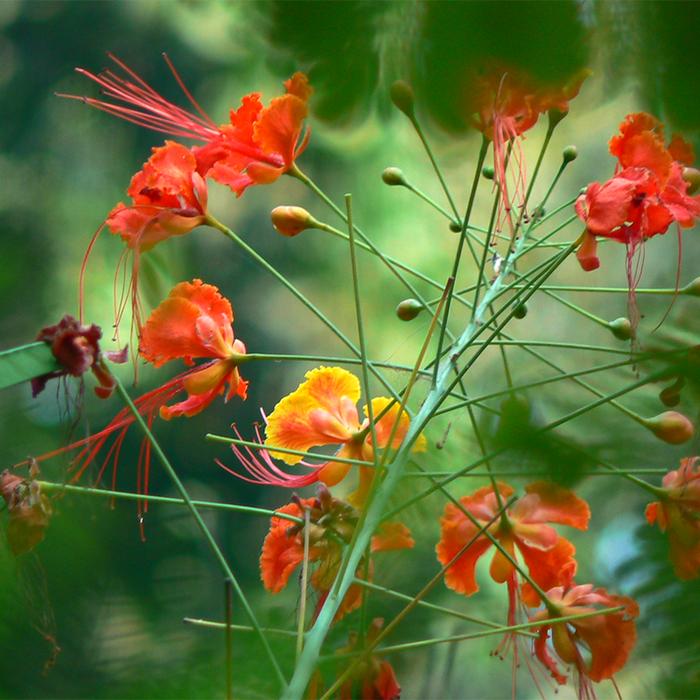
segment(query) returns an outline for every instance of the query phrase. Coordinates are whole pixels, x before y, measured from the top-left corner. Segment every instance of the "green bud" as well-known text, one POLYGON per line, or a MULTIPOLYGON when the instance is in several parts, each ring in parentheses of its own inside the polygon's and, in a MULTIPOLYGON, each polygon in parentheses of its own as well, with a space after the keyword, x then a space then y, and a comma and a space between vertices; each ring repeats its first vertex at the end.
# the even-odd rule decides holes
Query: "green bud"
POLYGON ((679 290, 679 294, 685 294, 691 296, 700 296, 700 277, 698 277, 683 288, 679 290))
POLYGON ((565 148, 562 153, 564 163, 569 163, 576 159, 578 155, 578 150, 576 146, 570 145, 565 148))
POLYGON ((424 308, 422 304, 417 299, 409 298, 399 303, 396 309, 396 316, 403 321, 410 321, 417 317, 424 308))
POLYGON ((624 341, 631 339, 633 334, 630 319, 623 317, 621 317, 608 323, 608 328, 617 339, 624 341))
POLYGON ((411 119, 415 116, 414 108, 415 100, 415 94, 411 85, 406 80, 397 80, 392 84, 390 91, 390 96, 394 105, 411 119))
POLYGON ((682 174, 682 179, 690 185, 687 190, 687 194, 692 195, 700 189, 700 170, 690 167, 685 167, 682 174))
POLYGON ((495 175, 495 171, 493 167, 494 166, 485 165, 487 166, 483 166, 482 171, 482 175, 485 179, 492 180, 494 179, 495 175))
POLYGON ((671 408, 676 406, 680 403, 681 399, 680 393, 685 384, 685 380, 683 377, 679 377, 674 384, 663 389, 659 394, 659 398, 665 406, 671 408))
POLYGON ((449 223, 449 227, 452 232, 459 233, 462 231, 462 226, 461 222, 453 221, 449 223))
POLYGON ((523 319, 527 315, 528 311, 528 307, 526 302, 516 302, 513 306, 513 314, 516 319, 523 319))
POLYGON ((394 167, 387 167, 382 173, 381 177, 385 184, 392 186, 408 186, 408 182, 405 177, 401 169, 394 167))

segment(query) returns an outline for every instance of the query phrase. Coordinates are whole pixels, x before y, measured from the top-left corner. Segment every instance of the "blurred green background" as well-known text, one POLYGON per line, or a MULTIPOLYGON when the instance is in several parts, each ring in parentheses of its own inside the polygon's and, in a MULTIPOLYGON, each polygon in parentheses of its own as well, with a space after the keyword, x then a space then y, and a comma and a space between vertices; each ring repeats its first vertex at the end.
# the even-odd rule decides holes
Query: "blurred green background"
MULTIPOLYGON (((462 209, 480 141, 463 118, 474 67, 493 60, 524 68, 547 84, 560 82, 586 64, 595 70, 555 137, 540 196, 558 167, 561 148, 575 142, 581 155, 564 176, 552 206, 572 198, 586 183, 613 175, 606 143, 628 112, 646 108, 698 145, 700 78, 692 63, 700 26, 700 4, 693 2, 177 2, 173 1, 63 2, 4 0, 0 4, 0 350, 33 340, 40 329, 77 310, 77 280, 88 241, 127 189, 131 177, 164 137, 53 94, 97 95, 97 86, 73 71, 78 66, 97 73, 113 53, 168 99, 187 106, 161 55, 166 51, 188 88, 216 123, 224 123, 243 95, 258 90, 266 103, 296 69, 307 72, 313 85, 311 141, 299 164, 339 205, 345 192, 353 192, 357 221, 384 249, 443 280, 455 242, 443 219, 405 191, 382 186, 379 173, 387 166, 401 166, 410 180, 442 201, 437 183, 406 119, 391 108, 387 89, 396 78, 409 78, 416 88, 419 111, 462 209)), ((215 562, 182 508, 150 505, 142 543, 136 505, 68 494, 55 501, 56 516, 36 553, 13 561, 3 544, 0 554, 0 698, 212 698, 224 696, 224 642, 221 633, 182 624, 183 616, 223 620, 223 584, 215 562), (54 632, 61 651, 49 673, 42 672, 52 650, 33 626, 54 632)), ((698 585, 673 579, 663 537, 641 523, 647 497, 610 479, 580 479, 587 465, 569 446, 583 445, 621 466, 672 469, 697 447, 668 447, 603 409, 557 433, 557 440, 523 441, 499 466, 540 468, 579 486, 595 512, 590 531, 572 538, 580 554, 579 580, 640 597, 640 644, 619 683, 625 697, 700 697, 698 585)), ((212 229, 163 242, 144 259, 142 286, 147 307, 156 305, 178 281, 200 277, 233 301, 236 335, 254 352, 344 354, 342 346, 259 267, 212 229)), ((212 181, 210 210, 287 275, 354 338, 347 246, 316 231, 283 240, 268 222, 272 206, 299 204, 335 226, 340 223, 294 179, 284 178, 271 186, 252 188, 239 199, 212 181)), ((233 455, 202 438, 206 432, 229 434, 232 421, 250 438, 254 422, 300 382, 311 363, 247 363, 241 373, 251 383, 247 402, 218 403, 196 418, 157 424, 157 434, 193 497, 274 508, 288 502, 290 493, 240 482, 214 465, 215 457, 233 466, 233 455)), ((80 419, 55 382, 36 400, 25 385, 0 393, 0 442, 4 468, 101 429, 119 409, 118 400, 96 401, 89 377, 80 419)), ((502 698, 510 695, 510 664, 486 657, 497 642, 490 640, 392 657, 405 698, 502 698)), ((296 581, 274 599, 261 588, 257 560, 269 520, 208 512, 205 517, 265 625, 292 626, 297 598, 296 581)), ((406 293, 390 275, 365 258, 363 288, 372 357, 408 363, 426 332, 424 319, 406 327, 392 313, 406 293)), ((386 555, 378 581, 415 594, 434 565, 441 500, 424 501, 409 513, 417 549, 386 555)), ((87 321, 101 324, 110 348, 114 270, 123 247, 105 231, 90 258, 87 275, 87 321)), ((258 644, 244 633, 234 639, 234 697, 274 697, 275 685, 258 644)), ((520 327, 524 336, 561 340, 581 336, 582 320, 546 299, 534 303, 520 327)), ((459 415, 441 454, 431 448, 422 462, 427 468, 451 470, 477 454, 466 415, 459 415)), ((467 601, 441 587, 431 600, 497 621, 505 621, 505 599, 483 574, 483 594, 467 601)), ((674 286, 678 258, 676 237, 671 233, 648 247, 644 285, 674 286)), ((542 424, 588 400, 585 392, 558 388, 529 395, 529 424, 542 424)), ((625 285, 624 250, 613 250, 598 277, 582 275, 571 261, 561 279, 580 284, 625 285)), ((404 640, 458 633, 462 626, 418 612, 402 631, 404 640)), ((134 491, 141 438, 132 429, 122 451, 116 487, 134 491)), ((504 387, 496 353, 485 358, 470 387, 475 393, 504 387)), ((693 299, 679 299, 664 328, 697 331, 697 312, 693 299)), ((609 320, 627 313, 624 294, 600 301, 582 294, 576 300, 609 320)), ((700 254, 693 230, 685 236, 681 285, 698 276, 700 254)), ((543 376, 542 365, 514 352, 512 359, 516 381, 543 376)), ((670 301, 643 298, 649 331, 661 320, 670 301)), ((139 392, 157 386, 182 368, 141 373, 139 392)), ((590 324, 581 341, 622 347, 606 330, 590 324)), ((43 478, 62 481, 68 458, 42 463, 43 478)), ((604 359, 563 354, 552 357, 572 370, 604 359)), ((153 467, 150 492, 173 495, 166 476, 153 467)), ((598 381, 608 391, 634 379, 630 369, 598 381)), ((663 410, 650 390, 636 407, 645 416, 663 410)), ((524 142, 532 164, 544 132, 539 126, 524 142)), ((400 607, 381 598, 370 613, 388 617, 400 607)), ((517 697, 538 697, 522 668, 517 697)), ((697 416, 696 397, 685 394, 681 409, 697 416)), ((484 419, 485 433, 503 438, 495 419, 484 419)), ((293 647, 280 646, 286 669, 293 662, 293 647)), ((453 491, 461 496, 482 483, 468 481, 453 491)), ((446 423, 428 435, 430 445, 441 439, 446 423)), ((332 636, 344 644, 351 621, 332 636)), ((600 687, 599 698, 614 697, 610 684, 600 687)), ((491 205, 484 197, 482 222, 491 205)), ((131 382, 130 365, 120 375, 131 382)))

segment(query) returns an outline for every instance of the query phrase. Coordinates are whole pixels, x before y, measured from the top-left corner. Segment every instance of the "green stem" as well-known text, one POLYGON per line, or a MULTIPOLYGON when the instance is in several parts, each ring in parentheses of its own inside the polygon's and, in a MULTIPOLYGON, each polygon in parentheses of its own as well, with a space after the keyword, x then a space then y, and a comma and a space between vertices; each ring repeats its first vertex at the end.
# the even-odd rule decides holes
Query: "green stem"
POLYGON ((187 491, 141 415, 129 396, 120 380, 115 375, 116 390, 131 412, 146 437, 151 444, 151 448, 159 460, 188 509, 208 545, 218 562, 224 574, 225 578, 234 588, 241 604, 260 640, 278 681, 283 689, 286 685, 286 681, 267 639, 262 631, 253 611, 248 602, 244 593, 221 551, 187 491))

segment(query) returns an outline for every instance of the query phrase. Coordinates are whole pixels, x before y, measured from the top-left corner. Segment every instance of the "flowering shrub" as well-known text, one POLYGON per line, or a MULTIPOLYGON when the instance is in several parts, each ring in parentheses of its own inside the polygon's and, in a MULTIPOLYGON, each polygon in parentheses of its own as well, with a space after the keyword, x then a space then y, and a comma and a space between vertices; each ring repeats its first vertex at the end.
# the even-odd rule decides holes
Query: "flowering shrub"
MULTIPOLYGON (((309 140, 313 91, 305 75, 296 72, 266 107, 257 92, 244 97, 226 125, 218 126, 193 102, 197 115, 168 102, 117 60, 122 73, 79 71, 102 87, 102 99, 84 98, 90 105, 176 138, 156 147, 126 191, 131 202, 116 204, 100 227, 119 235, 134 264, 115 297, 116 327, 131 299, 132 355, 157 369, 181 359, 190 369, 132 400, 109 366, 126 360, 126 346, 103 351, 99 327, 82 325, 92 306, 80 279, 80 322, 70 316, 40 332, 53 369, 24 375, 38 394, 53 378, 94 374, 100 398, 118 397, 124 402, 105 429, 31 460, 29 479, 7 469, 0 482, 11 554, 18 556, 39 547, 56 515, 50 499, 63 485, 38 479, 38 463, 74 449, 65 487, 94 497, 109 466, 116 471, 126 432, 140 430, 144 440, 134 492, 111 492, 112 498, 136 497, 143 517, 151 469, 164 469, 214 555, 260 643, 282 697, 398 698, 402 681, 398 640, 408 629, 415 649, 445 641, 427 628, 411 629, 411 614, 437 584, 454 602, 438 611, 462 619, 459 603, 482 594, 480 562, 488 552, 490 579, 506 586, 499 623, 469 617, 478 635, 507 635, 497 651, 502 657, 513 648, 514 691, 522 653, 529 668, 565 685, 571 669, 578 698, 595 698, 595 686, 623 673, 635 654, 637 603, 627 596, 572 581, 579 568, 576 546, 558 528, 580 530, 577 541, 587 543, 589 521, 598 516, 580 494, 569 458, 576 453, 592 464, 590 479, 603 468, 631 492, 644 488, 658 499, 647 507, 646 518, 668 535, 672 568, 682 581, 697 578, 700 561, 698 457, 689 456, 657 486, 603 459, 592 445, 604 406, 624 416, 627 441, 689 444, 696 430, 685 408, 647 417, 645 402, 627 394, 657 381, 677 380, 661 394, 666 407, 682 402, 678 363, 692 348, 673 348, 674 366, 640 376, 649 357, 638 337, 640 318, 607 320, 563 297, 551 278, 558 271, 568 275, 609 268, 607 240, 626 245, 628 287, 609 292, 639 293, 635 258, 658 234, 692 227, 700 214, 700 199, 689 187, 692 147, 676 134, 667 145, 660 121, 644 112, 626 116, 608 147, 617 161, 614 176, 546 213, 554 183, 578 156, 575 147, 565 148, 556 177, 545 195, 534 194, 553 132, 570 111, 587 74, 574 75, 566 85, 539 86, 521 72, 501 67, 483 75, 463 118, 482 134, 471 191, 460 206, 429 151, 452 211, 446 211, 392 166, 381 175, 387 185, 406 188, 435 208, 451 230, 452 265, 435 276, 387 254, 358 225, 350 195, 344 212, 303 172, 303 155, 309 140), (140 260, 165 239, 195 232, 201 226, 212 227, 259 264, 333 333, 347 352, 331 360, 314 344, 303 360, 314 365, 292 393, 270 385, 261 425, 232 425, 230 434, 206 437, 230 445, 208 469, 222 468, 257 487, 316 488, 315 495, 290 494, 271 512, 268 533, 260 540, 262 589, 272 594, 295 592, 286 622, 296 619, 296 658, 292 669, 278 660, 287 648, 263 625, 234 571, 174 468, 168 446, 158 443, 160 420, 176 420, 186 432, 190 416, 220 414, 230 423, 255 380, 241 365, 284 359, 274 348, 248 348, 233 332, 233 306, 210 280, 181 281, 146 316, 139 290, 140 260), (326 315, 324 299, 311 299, 209 210, 208 181, 215 180, 240 198, 255 186, 272 185, 286 174, 307 186, 336 220, 333 226, 298 206, 282 203, 273 210, 270 232, 280 246, 304 246, 307 228, 347 240, 355 296, 356 340, 326 315), (624 359, 614 365, 563 370, 547 352, 547 339, 528 335, 544 330, 545 323, 517 326, 539 298, 547 298, 610 332, 610 342, 636 340, 622 351, 595 336, 555 343, 572 352, 586 344, 624 359), (395 277, 403 292, 395 314, 403 322, 415 322, 421 343, 410 363, 386 362, 368 354, 371 337, 392 335, 397 328, 363 313, 362 286, 368 275, 357 251, 364 251, 395 277), (590 412, 595 419, 558 467, 533 481, 517 452, 548 438, 566 442, 559 428, 590 412), (538 386, 574 384, 596 397, 542 420, 530 408, 538 386), (555 373, 528 382, 511 373, 512 357, 520 351, 555 373), (623 389, 583 378, 622 367, 628 372, 623 389), (388 595, 407 603, 394 618, 372 616, 388 595), (536 168, 528 175, 523 139, 543 142, 536 168), (398 561, 407 581, 383 586, 389 561, 398 561), (485 189, 492 213, 483 222, 473 201, 485 189), (489 348, 499 348, 504 375, 490 371, 489 348), (86 466, 99 461, 98 487, 85 483, 86 466), (418 563, 420 549, 437 551, 437 562, 418 563), (504 468, 508 483, 495 478, 504 468)), ((399 80, 390 95, 427 145, 411 85, 399 80)), ((681 289, 672 283, 661 293, 694 296, 697 285, 681 289)), ((237 314, 252 313, 234 298, 237 314)), ((88 244, 83 274, 91 273, 88 244)), ((253 518, 258 509, 237 505, 253 518)))

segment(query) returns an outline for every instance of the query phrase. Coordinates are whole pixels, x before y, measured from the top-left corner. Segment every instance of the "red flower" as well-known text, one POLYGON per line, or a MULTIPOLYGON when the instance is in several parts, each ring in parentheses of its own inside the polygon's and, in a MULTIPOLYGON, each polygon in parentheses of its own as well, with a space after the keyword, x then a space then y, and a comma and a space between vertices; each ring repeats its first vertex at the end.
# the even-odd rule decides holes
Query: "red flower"
POLYGON ((646 511, 647 521, 651 524, 657 521, 662 532, 668 532, 670 546, 669 561, 673 564, 675 574, 682 580, 690 580, 698 577, 700 566, 700 457, 681 459, 681 466, 679 470, 669 472, 663 479, 663 490, 660 490, 660 501, 648 505, 646 511))
MULTIPOLYGON (((64 96, 80 99, 93 106, 133 122, 167 134, 198 139, 207 145, 193 149, 197 162, 197 171, 203 177, 212 177, 240 195, 249 185, 270 183, 293 168, 295 159, 305 150, 309 134, 301 138, 303 121, 308 115, 308 100, 313 92, 305 75, 298 73, 284 83, 287 91, 284 96, 273 99, 268 107, 263 107, 258 92, 243 97, 241 108, 230 112, 230 124, 218 127, 203 112, 185 89, 186 94, 201 116, 196 116, 168 102, 117 59, 110 56, 133 80, 123 78, 108 70, 97 76, 83 69, 76 69, 99 84, 105 96, 129 106, 69 95, 64 96)), ((170 64, 171 69, 183 89, 182 83, 170 64)))
MULTIPOLYGON (((318 564, 310 579, 311 584, 321 594, 315 612, 320 609, 338 574, 342 553, 342 544, 350 541, 360 514, 352 505, 332 497, 324 484, 318 484, 316 498, 308 499, 294 498, 293 502, 281 508, 276 512, 304 519, 305 512, 309 510, 309 561, 318 564)), ((273 594, 280 592, 287 584, 292 572, 304 559, 305 526, 301 524, 290 524, 289 520, 274 516, 271 521, 270 530, 265 540, 260 561, 261 575, 265 588, 273 594)), ((383 523, 380 532, 372 538, 371 552, 413 547, 414 542, 408 529, 401 522, 383 523)), ((362 588, 359 584, 352 584, 336 615, 335 622, 360 605, 362 588)), ((369 580, 371 573, 366 562, 362 562, 358 568, 358 577, 369 580)))
MULTIPOLYGON (((559 582, 559 573, 566 564, 573 561, 574 547, 547 523, 564 524, 586 530, 590 514, 589 506, 572 492, 553 483, 540 481, 526 487, 527 494, 516 502, 513 507, 487 528, 490 533, 512 557, 516 557, 516 548, 520 553, 534 582, 545 591, 559 582)), ((441 540, 436 547, 438 560, 444 565, 452 561, 463 547, 475 537, 475 541, 448 569, 445 576, 446 585, 457 592, 468 596, 480 589, 475 580, 475 568, 478 560, 493 544, 484 533, 477 536, 479 529, 493 519, 501 507, 492 486, 479 488, 474 494, 459 499, 462 506, 475 520, 470 519, 455 504, 447 503, 445 517, 441 519, 441 540)), ((516 571, 501 551, 496 550, 490 568, 491 577, 498 583, 513 582, 516 571)), ((500 502, 505 502, 515 492, 512 487, 499 482, 500 502)), ((530 586, 524 592, 527 604, 538 605, 539 599, 530 586)), ((508 586, 512 610, 515 587, 508 586)))
POLYGON ((167 141, 165 146, 153 149, 153 154, 141 171, 133 177, 127 194, 133 198, 133 205, 128 206, 120 202, 110 213, 107 224, 113 234, 119 233, 128 247, 140 253, 147 251, 166 238, 187 233, 207 221, 207 189, 205 181, 196 170, 197 162, 192 152, 178 143, 167 141))
POLYGON ((666 149, 662 124, 653 117, 644 113, 630 114, 620 126, 620 135, 612 138, 609 145, 611 154, 617 156, 619 160, 615 176, 602 186, 596 182, 590 184, 585 194, 578 198, 575 208, 578 215, 586 224, 586 233, 582 244, 577 253, 577 257, 584 270, 595 270, 599 266, 596 237, 602 237, 622 242, 628 246, 631 269, 631 257, 639 244, 652 236, 665 233, 675 220, 683 228, 694 226, 694 218, 700 216, 700 197, 687 196, 688 184, 683 178, 683 163, 690 165, 694 158, 691 147, 676 134, 666 149))
POLYGON ((593 584, 575 586, 572 580, 575 567, 571 566, 564 570, 562 580, 564 584, 549 590, 547 596, 550 602, 546 609, 536 612, 533 619, 544 623, 538 630, 538 638, 535 642, 535 655, 560 685, 566 684, 566 676, 559 670, 557 662, 550 656, 546 646, 550 631, 557 656, 564 664, 573 664, 578 674, 578 696, 586 698, 595 697, 587 679, 596 682, 613 677, 626 663, 637 638, 634 619, 640 612, 636 602, 625 596, 612 596, 603 589, 593 590, 593 584), (557 618, 596 611, 599 607, 610 608, 625 606, 623 611, 558 622, 557 618), (584 661, 579 646, 584 647, 590 654, 590 664, 584 661))
POLYGON ((184 401, 169 407, 161 406, 159 415, 166 420, 178 415, 192 416, 198 413, 211 403, 217 395, 223 393, 227 382, 229 386, 226 396, 226 402, 236 394, 246 399, 248 382, 241 380, 237 366, 245 360, 246 347, 240 340, 235 340, 232 327, 233 313, 229 301, 222 297, 217 288, 196 279, 193 283, 185 282, 176 285, 171 291, 168 298, 159 305, 151 315, 142 329, 142 338, 138 353, 157 368, 171 360, 180 358, 185 360, 186 364, 193 365, 193 357, 207 357, 216 359, 184 377, 182 381, 183 386, 190 396, 184 401))
MULTIPOLYGON (((352 700, 356 698, 363 700, 398 700, 401 690, 392 667, 387 661, 382 661, 378 655, 370 655, 357 666, 340 688, 338 697, 342 700, 352 700)), ((372 644, 379 634, 384 622, 383 618, 375 618, 362 639, 356 632, 350 632, 348 644, 336 652, 339 654, 357 654, 365 647, 372 644)))

